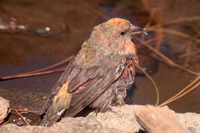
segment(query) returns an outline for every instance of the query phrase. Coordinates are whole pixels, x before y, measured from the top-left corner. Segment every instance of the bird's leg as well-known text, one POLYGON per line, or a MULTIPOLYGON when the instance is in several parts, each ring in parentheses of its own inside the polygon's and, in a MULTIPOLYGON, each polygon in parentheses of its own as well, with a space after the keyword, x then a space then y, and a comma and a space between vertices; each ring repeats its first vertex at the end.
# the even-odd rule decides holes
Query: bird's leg
POLYGON ((97 114, 101 111, 99 109, 95 109, 94 111, 96 115, 97 118, 97 114))
POLYGON ((124 95, 126 95, 126 90, 124 90, 123 92, 122 90, 121 97, 119 105, 121 108, 121 104, 122 106, 125 102, 124 101, 124 95))
POLYGON ((116 109, 115 109, 110 105, 108 105, 109 110, 114 113, 120 116, 121 117, 125 116, 124 115, 124 113, 120 114, 122 113, 119 113, 120 111, 116 109))
MULTIPOLYGON (((118 110, 113 108, 111 105, 107 105, 106 107, 107 108, 103 110, 106 111, 111 111, 111 112, 116 114, 120 116, 121 117, 125 116, 123 115, 125 114, 120 115, 122 114, 118 113, 119 111, 118 110)), ((106 113, 105 114, 104 120, 108 120, 107 119, 109 115, 110 114, 106 113)), ((96 115, 97 117, 97 113, 100 111, 97 112, 96 110, 96 115)))

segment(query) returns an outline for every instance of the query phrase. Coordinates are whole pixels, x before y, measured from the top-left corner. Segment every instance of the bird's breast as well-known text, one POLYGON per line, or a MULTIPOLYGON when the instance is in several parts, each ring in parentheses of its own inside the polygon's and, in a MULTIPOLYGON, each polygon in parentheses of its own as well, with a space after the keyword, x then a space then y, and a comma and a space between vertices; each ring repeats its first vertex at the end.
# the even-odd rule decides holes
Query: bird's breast
POLYGON ((130 57, 128 58, 127 59, 127 60, 125 64, 125 68, 122 74, 122 77, 125 83, 128 84, 133 84, 135 75, 135 66, 134 68, 135 64, 134 60, 130 57))

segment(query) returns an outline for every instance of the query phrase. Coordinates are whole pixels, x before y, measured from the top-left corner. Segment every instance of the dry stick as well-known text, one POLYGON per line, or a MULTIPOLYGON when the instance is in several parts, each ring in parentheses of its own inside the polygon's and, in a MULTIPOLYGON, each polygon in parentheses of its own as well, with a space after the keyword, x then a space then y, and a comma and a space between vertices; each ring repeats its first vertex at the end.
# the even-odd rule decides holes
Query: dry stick
POLYGON ((196 51, 194 51, 189 53, 185 53, 177 57, 182 58, 186 56, 196 54, 200 53, 200 50, 196 51))
MULTIPOLYGON (((173 66, 175 66, 184 70, 198 76, 199 78, 200 76, 200 74, 184 68, 183 67, 176 64, 168 58, 158 51, 152 47, 150 46, 145 42, 137 37, 135 37, 139 42, 140 40, 140 42, 151 50, 158 54, 159 55, 167 61, 167 63, 173 66)), ((197 85, 198 86, 200 84, 198 84, 193 87, 188 91, 187 91, 189 94, 190 91, 195 89, 197 85)), ((185 94, 181 94, 181 95, 177 97, 180 98, 181 96, 185 96, 184 95, 188 93, 184 93, 185 94)), ((197 79, 199 80, 198 77, 197 79)), ((175 100, 177 99, 176 97, 175 100)))
MULTIPOLYGON (((189 61, 190 55, 195 54, 191 52, 191 48, 193 44, 194 40, 197 39, 198 36, 196 35, 194 38, 194 39, 190 40, 188 45, 187 46, 186 54, 183 55, 186 55, 186 60, 188 64, 189 61)), ((178 56, 181 57, 185 57, 183 56, 178 56)), ((199 50, 199 52, 200 52, 200 51, 199 50)))
MULTIPOLYGON (((159 37, 159 38, 156 43, 155 46, 156 49, 159 49, 161 44, 163 40, 163 27, 162 22, 163 18, 163 14, 162 10, 158 12, 157 13, 157 18, 154 19, 157 19, 157 24, 158 22, 157 26, 158 30, 156 31, 155 31, 157 36, 159 37)), ((162 7, 163 3, 161 0, 159 3, 162 7)))
POLYGON ((180 95, 189 88, 197 82, 200 78, 200 76, 198 76, 195 80, 188 85, 178 93, 169 99, 165 102, 164 102, 159 106, 165 105, 167 101, 170 101, 177 97, 179 95, 180 95))
MULTIPOLYGON (((67 62, 73 58, 75 56, 73 55, 57 63, 47 67, 40 69, 28 72, 27 73, 32 73, 44 71, 58 66, 63 64, 67 62)), ((26 74, 26 73, 22 73, 25 74, 26 74)))
MULTIPOLYGON (((159 37, 156 37, 152 38, 145 40, 146 43, 151 43, 157 40, 158 38, 159 37)), ((143 43, 138 43, 137 46, 138 46, 143 43)), ((140 49, 142 47, 137 47, 137 49, 140 49)))
POLYGON ((199 82, 200 76, 198 76, 193 82, 188 85, 178 93, 166 101, 159 105, 159 106, 163 106, 167 105, 167 104, 172 102, 180 98, 181 97, 182 97, 190 92, 196 88, 200 85, 200 80, 199 82), (193 84, 197 83, 196 84, 196 85, 193 84), (192 86, 194 87, 191 87, 192 86), (191 89, 188 89, 189 88, 191 89))
MULTIPOLYGON (((163 32, 172 34, 182 37, 189 39, 194 38, 194 41, 198 43, 200 43, 200 39, 196 39, 193 37, 187 34, 177 31, 169 29, 165 29, 164 27, 163 32)), ((158 26, 156 25, 154 26, 149 27, 151 28, 145 29, 148 31, 155 31, 159 29, 155 28, 158 26)))
POLYGON ((174 66, 174 62, 172 61, 162 54, 160 52, 149 45, 144 41, 139 38, 135 36, 134 38, 137 40, 141 42, 141 44, 143 44, 144 45, 152 51, 154 52, 169 62, 170 65, 174 66))
POLYGON ((141 1, 143 5, 149 13, 150 15, 151 13, 151 8, 149 4, 148 0, 141 0, 141 1))
MULTIPOLYGON (((147 40, 145 40, 146 43, 150 43, 157 40, 158 38, 159 37, 155 37, 147 40)), ((141 42, 140 44, 142 44, 141 42)))
POLYGON ((153 85, 155 89, 157 97, 155 106, 158 106, 159 102, 159 90, 155 82, 148 73, 144 70, 138 65, 135 66, 141 71, 149 78, 153 85))
POLYGON ((192 74, 199 76, 200 74, 196 72, 194 72, 181 66, 179 66, 179 65, 175 63, 167 57, 154 48, 147 44, 146 42, 135 36, 134 38, 139 41, 144 45, 150 49, 150 50, 154 52, 160 56, 165 60, 166 60, 169 65, 174 66, 178 68, 182 69, 192 74))
POLYGON ((168 21, 163 22, 163 25, 178 24, 189 21, 193 21, 200 20, 200 16, 194 16, 190 17, 184 17, 176 20, 168 21))
POLYGON ((12 110, 16 110, 20 112, 28 112, 32 113, 37 114, 38 111, 34 111, 22 109, 10 109, 12 110))
POLYGON ((2 77, 1 79, 5 80, 8 79, 16 78, 27 77, 41 75, 52 73, 63 71, 66 69, 64 68, 59 68, 61 69, 56 69, 42 72, 35 73, 25 74, 15 75, 2 77))
POLYGON ((69 57, 68 58, 57 63, 47 67, 40 69, 28 72, 15 75, 8 76, 2 77, 0 78, 4 80, 7 79, 15 78, 26 77, 33 76, 41 74, 41 75, 44 74, 54 73, 54 72, 63 71, 61 70, 57 70, 59 69, 48 71, 47 72, 47 73, 46 72, 40 73, 35 73, 38 72, 50 69, 54 67, 56 67, 65 63, 70 60, 75 56, 73 55, 69 57))
POLYGON ((175 65, 169 64, 170 63, 166 60, 163 60, 159 58, 155 57, 153 57, 163 62, 164 63, 165 63, 171 66, 176 67, 185 71, 194 75, 199 76, 200 74, 198 73, 185 68, 176 64, 175 65))
POLYGON ((9 123, 9 120, 4 123, 0 125, 0 127, 2 127, 8 123, 9 123))
POLYGON ((153 21, 153 19, 155 16, 155 14, 156 10, 151 8, 149 5, 150 4, 146 1, 148 0, 141 0, 143 4, 143 5, 147 10, 149 13, 149 21, 146 23, 145 28, 145 29, 149 28, 153 21))
MULTIPOLYGON (((65 63, 66 62, 70 60, 75 56, 73 55, 71 56, 66 59, 62 61, 47 67, 40 69, 29 72, 19 74, 15 75, 8 76, 2 77, 1 78, 1 79, 6 80, 6 79, 19 78, 24 77, 35 76, 45 74, 53 73, 61 71, 65 70, 63 69, 65 68, 57 69, 53 70, 39 73, 34 73, 35 72, 43 71, 49 69, 60 65, 65 63), (34 74, 32 74, 33 72, 34 74)), ((157 40, 157 38, 152 38, 154 39, 150 39, 145 42, 149 42, 147 43, 157 40)))
POLYGON ((44 71, 58 66, 63 64, 70 60, 75 56, 73 55, 57 63, 47 67, 40 69, 39 69, 32 71, 28 72, 15 75, 12 76, 18 76, 23 75, 23 76, 27 74, 38 72, 44 71))
POLYGON ((187 67, 190 59, 191 47, 191 46, 193 42, 193 41, 190 40, 186 50, 186 52, 188 55, 186 57, 184 67, 187 67))
MULTIPOLYGON (((156 10, 157 9, 153 7, 153 8, 149 5, 149 1, 145 0, 141 0, 141 1, 143 5, 149 13, 149 15, 150 17, 148 22, 146 23, 145 28, 145 29, 149 29, 148 28, 151 24, 152 23, 154 18, 156 19, 155 16, 156 10)), ((160 21, 158 21, 159 25, 158 23, 159 27, 159 30, 156 31, 157 37, 159 37, 155 45, 157 50, 158 48, 159 50, 159 48, 162 42, 163 38, 162 29, 163 29, 162 27, 162 23, 160 23, 160 21)), ((159 16, 162 16, 158 18, 160 20, 160 19, 163 15, 162 12, 156 12, 160 14, 159 16)), ((144 35, 142 35, 141 39, 144 40, 144 35)), ((154 7, 155 5, 155 1, 153 1, 154 7)))
POLYGON ((163 29, 162 25, 159 25, 159 27, 157 31, 156 30, 157 35, 159 38, 155 46, 157 50, 158 49, 159 49, 160 46, 162 42, 163 38, 163 34, 161 33, 163 33, 163 29))
POLYGON ((185 68, 177 64, 174 65, 174 66, 185 71, 194 75, 199 76, 200 74, 200 73, 195 72, 185 68))
POLYGON ((198 83, 183 93, 173 99, 169 101, 165 104, 161 105, 163 106, 176 100, 184 96, 192 91, 197 88, 200 84, 200 82, 198 82, 198 83))
MULTIPOLYGON (((155 15, 155 9, 151 10, 150 11, 149 21, 146 23, 145 28, 146 29, 148 29, 152 23, 153 21, 153 19, 155 15)), ((144 40, 145 34, 142 34, 141 39, 144 40)), ((145 4, 145 1, 147 0, 143 1, 143 4, 145 4)))
POLYGON ((30 125, 23 117, 17 110, 13 109, 10 110, 13 110, 23 119, 26 124, 30 126, 30 125))
MULTIPOLYGON (((156 10, 151 8, 149 5, 150 4, 146 1, 148 0, 141 0, 143 4, 143 5, 148 11, 150 15, 148 16, 150 17, 148 22, 146 23, 145 28, 145 29, 149 28, 151 24, 153 21, 153 19, 155 15, 156 10)), ((139 65, 136 65, 136 67, 146 75, 150 80, 154 86, 154 89, 155 87, 157 97, 155 106, 158 106, 159 102, 159 91, 157 86, 155 82, 147 72, 142 69, 139 65)), ((147 40, 146 41, 146 42, 150 43, 148 42, 154 41, 159 39, 157 35, 155 38, 147 40)), ((144 36, 145 38, 144 34, 142 34, 141 39, 144 40, 144 36)))
POLYGON ((156 9, 155 11, 155 9, 152 9, 150 13, 150 17, 148 22, 146 23, 145 28, 145 29, 149 28, 152 23, 155 16, 156 9))
POLYGON ((196 51, 200 51, 199 45, 196 43, 194 43, 193 47, 196 51))
POLYGON ((195 25, 192 25, 190 26, 195 33, 197 37, 200 37, 200 27, 199 27, 195 25))

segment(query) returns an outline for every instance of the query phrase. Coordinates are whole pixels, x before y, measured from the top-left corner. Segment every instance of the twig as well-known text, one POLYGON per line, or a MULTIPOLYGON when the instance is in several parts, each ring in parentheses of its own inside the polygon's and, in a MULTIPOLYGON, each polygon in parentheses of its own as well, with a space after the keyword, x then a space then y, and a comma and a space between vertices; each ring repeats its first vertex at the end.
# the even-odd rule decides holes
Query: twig
POLYGON ((171 100, 170 103, 184 96, 195 89, 200 85, 200 82, 199 82, 196 84, 188 90, 183 93, 180 95, 171 100))
POLYGON ((200 74, 200 73, 195 72, 185 68, 177 64, 175 64, 175 68, 176 67, 185 71, 194 75, 199 76, 200 74))
MULTIPOLYGON (((21 74, 23 74, 32 73, 44 71, 58 66, 63 64, 67 62, 73 58, 75 56, 73 55, 57 63, 47 67, 40 69, 28 72, 24 73, 21 74)), ((19 75, 20 75, 20 74, 19 73, 19 75)))
POLYGON ((0 125, 0 127, 2 127, 8 123, 9 123, 9 120, 4 123, 0 125))
POLYGON ((144 70, 138 65, 135 66, 141 71, 149 78, 153 85, 155 89, 157 97, 156 99, 156 103, 155 106, 158 106, 159 102, 159 90, 155 82, 148 73, 144 70))
MULTIPOLYGON (((155 8, 154 10, 150 10, 149 22, 148 20, 147 24, 146 22, 145 29, 148 29, 150 26, 152 24, 155 13, 155 8)), ((142 40, 144 40, 145 34, 142 34, 141 37, 142 40)), ((143 4, 148 1, 145 0, 142 0, 144 3, 143 4)))
POLYGON ((200 76, 198 76, 195 80, 188 85, 183 89, 175 95, 158 106, 163 106, 168 104, 180 98, 181 97, 182 97, 190 92, 196 88, 200 85, 200 80, 199 82, 200 76), (193 84, 197 83, 196 84, 196 85, 193 84), (192 86, 194 87, 191 87, 192 86), (188 89, 189 88, 191 89, 188 89))
POLYGON ((0 79, 4 80, 17 78, 26 77, 39 75, 52 73, 62 71, 62 68, 61 70, 59 69, 51 70, 51 71, 41 72, 41 71, 43 71, 56 67, 65 63, 72 59, 74 56, 75 55, 73 55, 69 57, 64 60, 61 61, 57 63, 47 67, 40 69, 28 72, 15 75, 8 76, 2 77, 0 79), (40 72, 42 73, 36 73, 39 72, 40 72))
POLYGON ((191 17, 186 17, 180 18, 176 20, 168 21, 163 22, 163 25, 178 24, 180 24, 181 23, 193 21, 200 20, 200 16, 193 16, 191 17))
MULTIPOLYGON (((157 40, 159 38, 157 37, 153 37, 155 38, 151 38, 147 40, 145 40, 146 43, 150 43, 157 40)), ((142 44, 144 43, 140 43, 138 44, 142 44)))
POLYGON ((146 9, 149 14, 151 14, 151 6, 150 6, 148 1, 146 0, 141 0, 141 1, 143 5, 146 9))
MULTIPOLYGON (((149 14, 149 18, 150 17, 148 22, 146 23, 145 28, 146 29, 148 29, 152 22, 155 21, 156 21, 157 25, 156 35, 158 38, 157 42, 155 44, 155 48, 158 49, 159 49, 159 48, 161 44, 163 39, 163 35, 162 32, 163 34, 162 22, 163 12, 156 12, 157 11, 155 6, 155 2, 154 0, 150 2, 153 3, 153 7, 151 6, 150 5, 148 1, 146 0, 141 0, 142 3, 144 7, 145 7, 149 14), (155 16, 156 14, 157 13, 157 16, 155 16)), ((144 40, 144 35, 142 35, 141 39, 144 40)), ((160 0, 161 5, 163 4, 162 0, 161 2, 160 0)))
POLYGON ((17 110, 13 109, 10 110, 13 110, 23 119, 26 124, 30 126, 30 125, 24 118, 17 110))
POLYGON ((183 57, 191 55, 200 53, 200 50, 196 51, 194 51, 189 53, 185 53, 177 57, 182 58, 183 58, 183 57))
POLYGON ((12 110, 16 110, 20 112, 28 112, 32 113, 37 114, 38 111, 34 111, 23 109, 10 109, 12 110))
POLYGON ((189 90, 185 91, 185 90, 191 86, 197 81, 200 79, 200 74, 184 68, 184 67, 178 65, 171 60, 167 57, 161 53, 160 52, 149 45, 144 41, 137 37, 134 38, 136 39, 142 43, 144 45, 157 54, 162 57, 165 61, 166 62, 172 66, 174 66, 184 70, 190 73, 198 76, 199 77, 195 80, 189 85, 184 89, 176 95, 162 104, 158 106, 163 106, 173 101, 174 101, 187 94, 196 88, 200 85, 200 82, 199 82, 191 88, 189 90))
MULTIPOLYGON (((163 28, 163 32, 172 34, 188 39, 192 39, 190 38, 194 39, 195 42, 200 43, 200 39, 196 39, 193 37, 187 34, 177 31, 169 29, 163 28)), ((154 26, 152 26, 145 30, 150 31, 156 31, 160 29, 155 28, 158 26, 156 25, 154 26)))
POLYGON ((134 38, 139 41, 144 45, 149 48, 149 49, 157 54, 164 59, 167 63, 168 64, 175 67, 182 69, 192 74, 199 76, 200 74, 196 72, 194 72, 181 66, 179 66, 179 65, 175 63, 163 54, 161 53, 157 50, 146 43, 146 42, 135 36, 134 38))
MULTIPOLYGON (((156 34, 156 38, 158 38, 157 42, 153 45, 155 45, 155 49, 159 50, 161 44, 163 39, 163 29, 162 25, 159 24, 158 26, 160 27, 157 27, 156 34)), ((155 54, 154 56, 156 56, 155 54)))
POLYGON ((63 71, 66 69, 64 68, 59 68, 61 69, 56 69, 42 72, 34 73, 32 73, 28 74, 30 73, 25 74, 15 75, 9 76, 1 77, 2 80, 12 79, 17 78, 27 77, 41 75, 53 73, 63 71))
POLYGON ((193 42, 194 41, 189 41, 189 43, 186 50, 187 55, 185 61, 184 67, 187 67, 190 59, 191 47, 191 46, 193 42))

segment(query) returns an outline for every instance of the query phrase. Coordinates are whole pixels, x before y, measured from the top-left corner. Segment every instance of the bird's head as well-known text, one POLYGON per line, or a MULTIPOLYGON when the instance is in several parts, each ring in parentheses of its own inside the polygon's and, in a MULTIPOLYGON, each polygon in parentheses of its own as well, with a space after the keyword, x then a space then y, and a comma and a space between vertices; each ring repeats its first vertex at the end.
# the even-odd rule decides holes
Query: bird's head
POLYGON ((99 58, 102 55, 115 55, 117 54, 124 57, 133 57, 136 64, 138 64, 138 60, 137 58, 135 45, 132 41, 132 37, 137 34, 144 32, 144 33, 146 32, 142 29, 138 27, 133 25, 127 20, 119 18, 113 18, 105 22, 94 27, 89 39, 82 44, 81 52, 79 52, 79 56, 81 57, 88 58, 85 60, 88 60, 94 57, 94 56, 99 58))
POLYGON ((106 52, 118 53, 121 55, 136 54, 135 44, 131 40, 133 36, 139 33, 143 32, 143 30, 138 27, 133 25, 127 20, 119 18, 115 18, 111 19, 106 22, 99 25, 95 26, 88 41, 90 41, 95 42, 91 45, 94 45, 99 52, 100 49, 100 51, 102 50, 106 52))

